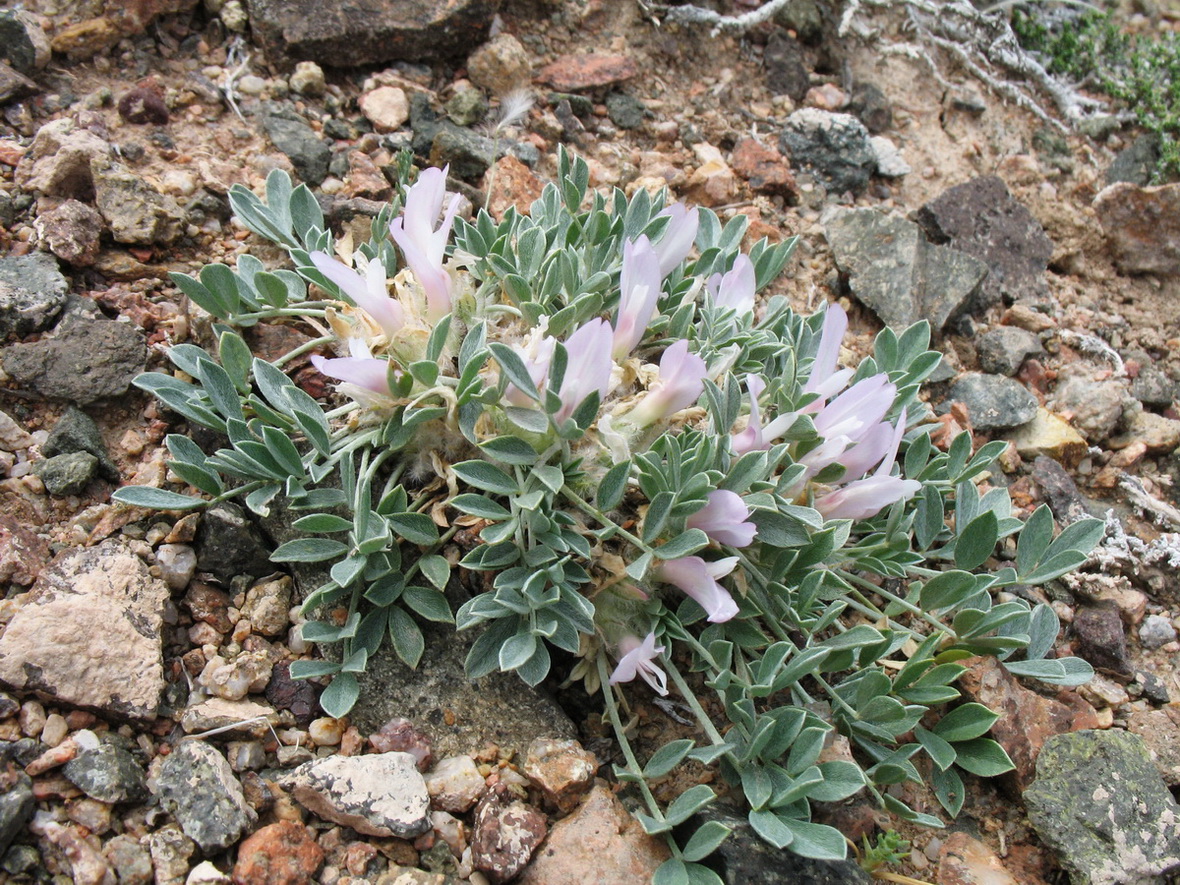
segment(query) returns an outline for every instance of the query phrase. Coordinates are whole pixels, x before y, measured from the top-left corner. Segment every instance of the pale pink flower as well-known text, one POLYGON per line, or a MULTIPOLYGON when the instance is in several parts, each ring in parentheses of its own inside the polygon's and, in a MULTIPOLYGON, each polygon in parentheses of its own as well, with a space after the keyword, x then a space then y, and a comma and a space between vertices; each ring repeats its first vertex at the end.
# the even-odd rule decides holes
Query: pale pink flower
MULTIPOLYGON (((556 340, 550 336, 534 334, 532 339, 524 345, 513 345, 513 348, 521 358, 535 387, 543 394, 546 379, 555 349, 556 340)), ((504 398, 513 405, 524 407, 532 405, 536 402, 513 384, 509 383, 506 387, 504 398)))
POLYGON ((618 360, 625 359, 643 337, 655 311, 662 284, 659 259, 646 236, 641 236, 633 242, 629 241, 624 244, 620 283, 620 300, 615 319, 613 357, 618 360))
POLYGON ((640 427, 648 426, 694 404, 703 392, 707 367, 703 359, 697 355, 688 352, 688 340, 681 339, 669 346, 661 357, 658 380, 652 384, 643 400, 624 418, 627 422, 640 427))
POLYGON ((325 358, 317 354, 312 354, 310 360, 314 367, 323 374, 344 382, 340 390, 347 395, 351 395, 349 385, 362 391, 390 397, 391 393, 389 385, 389 361, 373 358, 364 342, 358 339, 350 339, 349 344, 351 356, 342 358, 325 358))
POLYGON ((385 269, 379 257, 370 260, 363 277, 353 269, 332 258, 326 252, 310 252, 310 258, 317 269, 332 282, 359 307, 375 320, 388 337, 392 338, 404 325, 404 313, 402 305, 387 292, 385 269))
POLYGON ((664 697, 668 694, 666 673, 653 662, 665 651, 665 647, 655 645, 655 632, 649 632, 643 640, 631 634, 624 637, 617 643, 618 663, 609 680, 610 685, 633 681, 637 674, 654 690, 664 697))
POLYGON ((859 442, 869 428, 879 423, 891 407, 896 395, 896 388, 883 372, 858 382, 822 408, 815 419, 815 427, 820 436, 827 438, 843 436, 859 442))
POLYGON ((569 418, 583 401, 593 392, 597 391, 601 399, 605 397, 609 389, 611 371, 614 364, 611 354, 613 341, 613 332, 609 324, 600 317, 590 320, 572 333, 564 344, 569 358, 558 395, 563 404, 554 417, 559 424, 569 418))
POLYGON ((747 255, 743 253, 737 256, 731 269, 723 275, 715 273, 706 283, 715 307, 733 309, 740 316, 752 311, 755 303, 756 275, 753 263, 747 255))
POLYGON ((750 409, 748 423, 744 429, 731 437, 731 443, 734 453, 740 456, 748 452, 766 448, 760 414, 759 397, 766 387, 766 383, 760 376, 748 374, 745 379, 750 402, 750 409))
POLYGON ((696 555, 683 557, 663 562, 652 571, 655 579, 674 585, 699 604, 707 614, 707 619, 713 623, 726 622, 738 614, 739 608, 729 592, 718 583, 717 579, 729 574, 738 563, 738 557, 732 556, 709 562, 696 555))
POLYGON ((820 408, 824 401, 842 389, 854 373, 851 369, 836 370, 841 342, 847 328, 847 314, 840 305, 834 302, 828 304, 825 312, 820 341, 804 391, 806 393, 817 393, 820 397, 803 409, 809 412, 820 408))
POLYGON ((907 499, 921 490, 921 483, 915 480, 906 480, 890 474, 905 430, 906 414, 904 409, 892 433, 889 445, 874 476, 853 481, 821 497, 814 502, 815 508, 828 519, 865 519, 870 518, 897 501, 907 499))
POLYGON ((421 172, 415 184, 408 190, 402 215, 389 223, 390 234, 400 248, 412 272, 426 295, 428 320, 436 321, 451 311, 451 279, 443 265, 445 250, 453 222, 461 201, 459 193, 453 196, 441 221, 439 217, 446 193, 447 166, 442 169, 429 168, 421 172))
POLYGON ((751 544, 755 536, 757 529, 754 523, 749 521, 750 511, 740 496, 732 491, 717 489, 708 494, 705 506, 688 517, 686 524, 688 528, 700 529, 715 542, 741 548, 751 544))
POLYGON ((660 212, 658 216, 668 216, 672 219, 662 238, 653 246, 659 258, 660 275, 662 279, 666 277, 688 256, 694 245, 699 225, 699 211, 696 207, 689 209, 682 203, 677 202, 660 212))

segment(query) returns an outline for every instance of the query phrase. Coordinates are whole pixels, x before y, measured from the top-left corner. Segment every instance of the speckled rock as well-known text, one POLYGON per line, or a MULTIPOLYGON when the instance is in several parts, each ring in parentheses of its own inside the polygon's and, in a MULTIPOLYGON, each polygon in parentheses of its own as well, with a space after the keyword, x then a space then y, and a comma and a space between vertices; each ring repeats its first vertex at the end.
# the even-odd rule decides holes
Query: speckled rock
POLYGON ((1047 742, 1037 762, 1037 781, 1022 795, 1033 827, 1044 842, 1056 851, 1060 862, 1077 885, 1118 885, 1153 881, 1180 868, 1180 819, 1175 801, 1160 777, 1140 737, 1115 729, 1102 731, 1088 730, 1054 737, 1047 742))
POLYGON ((966 405, 972 424, 976 430, 1001 430, 1026 424, 1036 417, 1038 405, 1036 400, 1028 390, 1016 381, 1001 376, 968 373, 961 376, 952 386, 947 395, 947 401, 959 401, 966 405))
POLYGON ((833 113, 815 108, 804 108, 791 114, 787 119, 780 141, 780 147, 789 156, 794 167, 811 170, 831 194, 859 193, 865 189, 876 167, 877 159, 869 141, 870 135, 861 122, 849 114, 833 113))
POLYGON ((223 755, 209 744, 199 740, 186 740, 178 745, 164 760, 160 767, 155 786, 161 805, 175 817, 186 835, 192 839, 207 853, 226 848, 238 841, 243 831, 253 824, 257 816, 253 809, 246 803, 241 786, 223 755))
POLYGON ((331 151, 329 147, 302 117, 289 108, 275 106, 269 108, 262 117, 262 125, 274 146, 288 157, 302 181, 313 187, 319 185, 327 176, 331 151))
POLYGON ((31 779, 15 765, 7 763, 0 767, 0 856, 7 850, 12 841, 23 831, 36 810, 31 779))
POLYGON ((1076 653, 1092 664, 1097 669, 1128 678, 1134 675, 1128 652, 1124 627, 1118 609, 1113 605, 1081 606, 1076 611, 1071 627, 1076 653))
POLYGON ((151 855, 147 847, 131 836, 124 834, 111 839, 103 846, 103 854, 118 878, 120 885, 151 885, 155 880, 151 855))
POLYGON ((639 73, 639 67, 635 60, 627 56, 590 53, 563 56, 542 69, 537 76, 537 80, 563 92, 573 92, 618 84, 630 79, 639 73))
POLYGON ((129 751, 112 743, 102 743, 97 748, 83 752, 64 766, 63 775, 91 798, 107 803, 142 802, 148 798, 146 774, 142 766, 129 751))
POLYGON ((524 772, 534 786, 540 790, 546 805, 566 813, 577 805, 581 798, 592 786, 599 764, 593 753, 587 751, 576 741, 568 740, 538 739, 529 744, 524 767, 524 772))
POLYGON ((183 885, 190 867, 189 860, 196 850, 196 845, 176 824, 168 824, 149 835, 148 842, 156 885, 183 885))
POLYGON ((1071 424, 1091 442, 1096 443, 1102 442, 1117 430, 1131 404, 1131 398, 1124 384, 1114 380, 1093 380, 1085 370, 1062 372, 1050 403, 1056 412, 1069 418, 1071 424))
POLYGON ((112 540, 97 547, 70 549, 57 558, 34 585, 31 600, 16 613, 0 641, 0 681, 20 691, 39 691, 68 704, 98 709, 109 715, 142 719, 154 717, 165 686, 162 661, 163 612, 170 595, 165 583, 151 577, 143 561, 112 540))
POLYGON ((954 832, 949 835, 939 851, 938 880, 939 885, 1020 885, 1019 881, 1004 866, 999 857, 980 841, 963 832, 954 832))
POLYGON ((111 459, 100 431, 94 420, 86 413, 74 406, 69 406, 54 426, 41 450, 46 458, 62 454, 85 452, 97 458, 100 475, 109 480, 116 481, 120 478, 119 469, 111 459))
POLYGON ((1070 467, 1076 466, 1087 453, 1089 448, 1085 439, 1067 422, 1050 411, 1038 407, 1033 420, 1012 431, 1008 437, 1015 446, 1021 457, 1030 460, 1043 456, 1047 456, 1070 467))
POLYGON ((497 885, 511 880, 523 870, 547 834, 547 819, 543 813, 515 797, 505 784, 498 784, 487 792, 477 808, 472 843, 472 859, 475 866, 497 885))
POLYGON ((285 634, 290 625, 289 612, 291 607, 292 593, 291 578, 285 575, 275 579, 258 583, 248 590, 242 613, 251 623, 253 631, 269 637, 285 634))
POLYGON ((158 191, 139 174, 114 165, 94 170, 94 181, 96 206, 115 241, 126 244, 165 245, 174 242, 181 235, 186 218, 185 213, 173 198, 158 191))
POLYGON ((531 78, 531 57, 516 37, 508 33, 500 33, 468 56, 467 64, 468 76, 472 83, 496 97, 503 97, 514 90, 527 87, 531 78))
POLYGON ((1163 780, 1172 788, 1180 784, 1180 707, 1170 704, 1160 710, 1145 710, 1134 712, 1128 717, 1127 730, 1141 738, 1163 780))
POLYGON ((51 555, 48 542, 36 534, 9 514, 0 513, 0 582, 12 583, 27 587, 35 581, 49 561, 51 555))
POLYGON ((1029 331, 1012 326, 999 326, 980 335, 975 342, 981 370, 987 373, 1015 376, 1026 359, 1044 353, 1039 336, 1029 331))
POLYGON ((313 760, 302 765, 284 778, 282 784, 302 805, 321 817, 352 828, 358 832, 369 836, 406 838, 419 835, 430 828, 428 790, 413 757, 406 753, 392 752, 351 757, 331 756, 313 760))
POLYGON ((269 562, 269 551, 260 531, 242 508, 227 502, 211 508, 204 514, 196 539, 196 548, 198 552, 198 568, 226 581, 239 574, 262 576, 272 573, 275 567, 269 562))
POLYGON ((307 827, 294 821, 279 821, 262 828, 243 841, 238 850, 237 861, 233 870, 233 880, 240 885, 312 885, 326 855, 307 827))
POLYGON ((50 62, 51 48, 49 40, 36 17, 32 14, 20 9, 0 10, 0 59, 9 62, 14 69, 24 74, 31 75, 42 69, 50 62))
POLYGON ((373 125, 377 132, 386 133, 396 131, 409 119, 409 102, 403 89, 391 86, 380 86, 359 97, 358 104, 363 114, 373 125))
POLYGON ((41 479, 48 494, 57 497, 81 494, 90 481, 98 474, 98 460, 87 452, 75 452, 73 453, 60 455, 36 462, 33 466, 33 473, 41 479))
POLYGON ((1169 275, 1180 273, 1180 184, 1171 184, 1155 187, 1141 187, 1128 183, 1116 183, 1106 188, 1095 197, 1094 206, 1116 264, 1123 273, 1155 273, 1169 275))
POLYGON ((20 337, 49 328, 57 318, 65 305, 69 286, 53 257, 40 251, 28 255, 0 257, 0 339, 13 335, 20 337))
POLYGON ((104 166, 111 162, 112 147, 95 132, 79 126, 73 119, 63 118, 48 123, 40 128, 29 149, 21 159, 15 173, 15 181, 23 190, 65 198, 73 198, 85 203, 95 198, 95 187, 92 165, 104 166))
POLYGON ((556 823, 517 882, 521 885, 617 885, 649 882, 655 871, 670 854, 666 845, 660 838, 649 836, 608 787, 599 782, 574 812, 556 823))

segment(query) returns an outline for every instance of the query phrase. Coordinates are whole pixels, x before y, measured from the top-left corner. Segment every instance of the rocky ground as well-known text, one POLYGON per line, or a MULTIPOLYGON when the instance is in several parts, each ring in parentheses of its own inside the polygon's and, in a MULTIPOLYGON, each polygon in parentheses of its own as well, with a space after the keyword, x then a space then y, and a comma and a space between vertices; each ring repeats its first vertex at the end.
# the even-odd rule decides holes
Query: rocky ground
MULTIPOLYGON (((468 687, 457 675, 466 648, 439 632, 417 673, 378 661, 351 721, 322 716, 315 686, 288 678, 290 661, 315 654, 298 633, 301 576, 275 572, 266 551, 282 526, 256 526, 233 506, 174 519, 110 503, 118 485, 170 483, 161 440, 184 425, 129 384, 174 344, 200 338, 200 318, 166 276, 250 253, 272 263, 279 256, 231 219, 226 192, 236 183, 255 189, 277 167, 312 185, 336 227, 365 235, 403 147, 452 171, 453 185, 475 205, 526 207, 554 174, 559 143, 588 158, 596 186, 655 189, 750 220, 752 236, 800 237, 795 261, 777 289, 806 311, 836 297, 851 311, 861 352, 879 327, 929 318, 947 363, 928 395, 948 436, 962 428, 1012 443, 989 483, 1007 486, 1022 511, 1047 500, 1061 526, 1089 513, 1108 518, 1108 536, 1087 568, 1046 591, 1067 629, 1060 640, 1100 671, 1079 691, 1045 692, 980 659, 963 681, 964 692, 1004 714, 993 730, 1018 767, 997 783, 972 779, 963 813, 948 831, 915 831, 856 801, 824 812, 853 839, 897 827, 914 845, 892 872, 939 883, 1160 882, 1180 866, 1180 824, 1171 790, 1180 784, 1180 680, 1179 500, 1180 185, 1148 187, 1150 147, 1110 115, 1064 127, 1044 94, 1019 83, 1036 108, 1020 105, 998 71, 968 72, 959 53, 924 41, 903 8, 798 0, 744 33, 660 22, 662 12, 630 0, 375 0, 359 22, 352 7, 292 0, 34 0, 0 12, 0 472, 0 683, 0 882, 245 883, 639 883, 662 859, 606 781, 614 751, 592 705, 569 688, 556 701, 507 677, 468 687), (523 88, 535 101, 517 121, 495 126, 523 88)), ((766 851, 739 833, 721 859, 728 883, 866 880, 855 864, 818 866, 766 851)), ((1180 27, 1176 4, 1145 2, 1123 11, 1126 26, 1144 33, 1180 27)), ((679 728, 674 707, 638 706, 637 736, 658 744, 679 728)), ((252 328, 249 343, 262 356, 306 339, 298 324, 252 328)), ((294 379, 316 395, 330 388, 306 363, 293 364, 294 379)), ((682 772, 656 789, 669 799, 700 772, 682 772)), ((932 797, 909 791, 909 804, 936 812, 932 797)), ((717 6, 726 15, 756 11, 756 2, 717 6)))

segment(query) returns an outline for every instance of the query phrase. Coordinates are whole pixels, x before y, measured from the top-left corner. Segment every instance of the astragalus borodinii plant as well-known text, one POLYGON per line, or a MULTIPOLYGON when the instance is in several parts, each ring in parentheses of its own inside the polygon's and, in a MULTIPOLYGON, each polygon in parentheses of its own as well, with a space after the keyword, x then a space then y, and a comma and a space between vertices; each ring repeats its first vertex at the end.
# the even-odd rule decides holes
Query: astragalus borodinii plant
POLYGON ((1099 520, 1078 521, 1057 535, 1045 506, 1021 523, 1002 487, 981 494, 976 484, 1005 445, 994 441, 973 454, 967 433, 942 450, 933 444, 918 386, 939 361, 925 325, 877 335, 873 354, 854 368, 839 367, 846 314, 835 304, 807 318, 793 312, 784 297, 756 297, 784 268, 794 241, 740 251, 747 221, 635 194, 589 192, 587 164, 562 153, 559 178, 524 215, 509 209, 498 223, 483 211, 467 224, 445 191, 445 170, 427 169, 375 223, 369 243, 335 242, 311 193, 275 172, 264 201, 239 186, 231 197, 243 225, 286 248, 295 269, 268 271, 250 256, 174 280, 191 300, 215 317, 216 354, 189 344, 170 349, 175 374, 149 373, 136 382, 185 419, 224 435, 221 449, 208 454, 183 435, 168 436, 173 473, 208 498, 159 489, 124 488, 117 499, 142 506, 182 510, 237 497, 259 515, 283 497, 304 537, 276 549, 276 563, 329 562, 331 579, 306 598, 304 638, 340 647, 331 660, 296 662, 292 675, 333 678, 321 701, 332 716, 346 715, 358 695, 356 674, 386 641, 412 667, 424 651, 419 619, 452 621, 443 589, 456 578, 470 597, 453 616, 457 630, 480 628, 466 663, 470 678, 504 669, 535 686, 551 674, 600 692, 626 761, 614 774, 637 785, 647 831, 667 835, 674 854, 655 877, 659 883, 720 881, 701 861, 729 832, 715 820, 685 835, 683 825, 715 797, 714 786, 698 784, 662 808, 647 785, 687 759, 717 765, 732 799, 744 794, 751 826, 767 842, 816 858, 844 857, 845 837, 811 819, 813 807, 866 790, 901 818, 938 826, 938 817, 906 806, 887 787, 926 779, 948 814, 957 814, 965 796, 960 770, 987 776, 1012 767, 1001 746, 985 736, 997 716, 975 702, 954 706, 963 657, 995 654, 1014 673, 1064 685, 1082 683, 1092 672, 1079 658, 1050 658, 1060 625, 1053 612, 1004 589, 1047 582, 1082 563, 1103 530, 1099 520), (628 739, 624 708, 638 678, 659 695, 675 692, 697 721, 697 738, 671 741, 641 763, 628 739), (272 363, 253 357, 237 330, 263 319, 318 329, 319 337, 272 363), (313 365, 338 383, 339 402, 321 403, 293 384, 282 367, 313 349, 313 365), (851 754, 824 754, 836 733, 850 741, 851 754))

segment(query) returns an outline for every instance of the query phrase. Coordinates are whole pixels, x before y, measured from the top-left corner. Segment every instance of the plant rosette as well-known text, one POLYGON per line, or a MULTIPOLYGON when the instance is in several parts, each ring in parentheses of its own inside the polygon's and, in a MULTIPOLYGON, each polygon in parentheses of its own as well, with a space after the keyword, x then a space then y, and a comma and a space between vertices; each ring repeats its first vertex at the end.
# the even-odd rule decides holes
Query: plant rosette
MULTIPOLYGON (((642 826, 668 840, 673 855, 655 877, 658 883, 721 881, 701 862, 730 832, 717 821, 684 827, 716 794, 702 783, 661 807, 646 784, 689 759, 719 768, 761 839, 813 858, 844 858, 847 842, 836 829, 811 821, 812 806, 865 791, 902 819, 940 827, 939 816, 907 806, 884 789, 901 781, 928 782, 949 816, 964 803, 962 771, 989 777, 1012 767, 1002 748, 986 735, 997 715, 977 703, 957 704, 964 657, 994 654, 1011 672, 1064 686, 1084 682, 1092 669, 1078 658, 1050 658, 1060 626, 1052 610, 999 590, 1049 581, 1082 564, 1104 530, 1100 520, 1082 520, 1057 533, 1047 507, 1019 520, 1004 488, 981 491, 978 482, 1005 445, 994 441, 973 453, 968 433, 939 449, 918 387, 938 364, 926 324, 877 334, 872 354, 853 368, 839 366, 847 319, 836 304, 804 318, 783 298, 756 295, 782 272, 796 241, 741 248, 747 223, 649 196, 591 192, 587 164, 562 151, 558 181, 547 186, 528 212, 460 219, 443 170, 426 169, 372 222, 373 239, 350 250, 332 237, 312 193, 277 171, 267 179, 265 200, 237 185, 230 196, 243 225, 286 249, 294 269, 267 270, 253 257, 172 278, 193 303, 213 316, 214 348, 180 344, 168 352, 176 372, 143 374, 136 383, 189 423, 221 433, 224 445, 209 455, 183 434, 167 437, 173 474, 206 497, 158 488, 121 488, 115 499, 138 506, 182 511, 237 497, 258 515, 283 498, 301 535, 273 552, 275 563, 330 563, 330 578, 303 603, 305 640, 339 646, 334 659, 297 661, 292 676, 333 678, 320 701, 332 716, 346 715, 359 694, 356 674, 386 641, 413 668, 423 653, 422 619, 482 629, 465 663, 470 677, 511 670, 532 686, 554 673, 600 694, 626 763, 614 770, 643 796, 642 826), (626 692, 678 693, 699 722, 698 738, 672 741, 640 763, 619 710, 626 692), (252 355, 238 330, 263 320, 308 325, 318 337, 270 363, 252 355), (299 388, 283 370, 296 356, 312 352, 313 364, 338 384, 335 401, 323 404, 299 388), (456 574, 478 591, 453 614, 442 591, 456 574), (853 759, 822 761, 822 749, 833 731, 849 738, 853 759), (1016 555, 998 563, 996 544, 1012 536, 1016 555)), ((413 178, 408 156, 400 158, 403 182, 413 178)))

